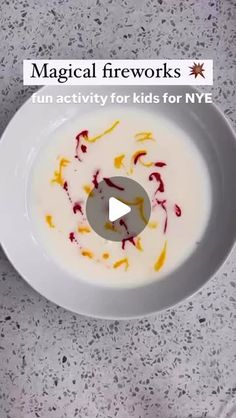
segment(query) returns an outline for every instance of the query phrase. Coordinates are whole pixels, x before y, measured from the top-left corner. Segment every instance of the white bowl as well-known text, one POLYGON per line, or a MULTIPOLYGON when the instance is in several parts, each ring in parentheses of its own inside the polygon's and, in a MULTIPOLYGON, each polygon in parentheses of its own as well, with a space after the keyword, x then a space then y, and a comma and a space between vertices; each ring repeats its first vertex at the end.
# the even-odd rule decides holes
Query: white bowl
MULTIPOLYGON (((108 318, 128 318, 142 316, 155 312, 178 302, 196 291, 214 274, 229 253, 235 241, 236 223, 236 143, 234 133, 224 117, 214 105, 204 104, 184 105, 154 104, 138 105, 139 110, 143 105, 145 109, 163 113, 188 133, 202 154, 209 169, 212 191, 212 209, 209 223, 200 244, 192 255, 175 271, 162 280, 133 288, 115 288, 92 284, 74 277, 67 273, 48 256, 33 235, 31 222, 27 210, 27 187, 32 163, 43 141, 61 124, 94 109, 97 105, 59 104, 44 105, 34 104, 29 99, 15 115, 4 132, 0 145, 0 242, 9 259, 18 271, 33 288, 52 301, 73 311, 90 316, 108 318)), ((45 87, 38 92, 49 95, 68 94, 78 93, 76 86, 64 86, 62 87, 45 87)), ((137 88, 125 87, 118 90, 121 94, 130 94, 134 91, 147 93, 151 92, 161 94, 168 89, 158 87, 141 87, 137 88)), ((101 94, 110 94, 115 88, 96 87, 92 89, 86 87, 78 89, 84 94, 92 91, 101 94)), ((195 90, 188 87, 171 87, 168 94, 184 94, 195 90)))

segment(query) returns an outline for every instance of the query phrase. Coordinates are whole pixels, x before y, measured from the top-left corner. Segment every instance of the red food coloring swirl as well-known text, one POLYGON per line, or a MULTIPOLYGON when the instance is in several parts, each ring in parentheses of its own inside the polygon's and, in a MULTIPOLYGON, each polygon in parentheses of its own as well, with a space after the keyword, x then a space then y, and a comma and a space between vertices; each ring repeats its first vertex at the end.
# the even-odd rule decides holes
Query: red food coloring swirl
POLYGON ((181 217, 182 213, 182 211, 180 207, 176 204, 175 204, 174 208, 176 216, 179 217, 181 217))
POLYGON ((122 240, 122 248, 124 251, 126 243, 129 242, 135 246, 136 246, 135 244, 134 237, 129 237, 131 238, 126 238, 122 240))
POLYGON ((123 219, 119 219, 121 220, 119 222, 120 226, 124 226, 125 229, 127 234, 129 234, 128 227, 126 223, 123 219))
MULTIPOLYGON (((84 130, 82 131, 76 135, 76 141, 75 158, 77 158, 80 162, 81 160, 79 154, 79 149, 81 142, 82 138, 83 138, 87 139, 88 137, 88 130, 84 130)), ((87 147, 84 145, 86 147, 86 151, 83 151, 82 147, 84 146, 82 144, 81 148, 82 152, 86 152, 87 151, 87 147)))
POLYGON ((68 184, 66 180, 63 185, 63 188, 67 193, 68 189, 68 184))
POLYGON ((76 139, 79 143, 80 140, 82 138, 80 137, 85 138, 87 139, 88 137, 88 130, 85 130, 81 131, 81 132, 77 134, 76 139))
POLYGON ((164 211, 165 212, 165 216, 164 229, 163 228, 164 233, 166 233, 168 224, 168 214, 166 206, 166 200, 160 200, 156 199, 156 204, 160 206, 161 206, 161 207, 164 211))
POLYGON ((66 192, 68 198, 71 204, 72 204, 72 199, 69 192, 68 186, 68 182, 66 180, 63 185, 63 188, 66 192))
POLYGON ((74 202, 73 209, 74 214, 76 214, 78 212, 82 213, 80 214, 83 215, 83 212, 82 207, 80 202, 76 202, 75 204, 74 202))
POLYGON ((69 202, 73 205, 72 210, 73 208, 73 213, 76 214, 78 212, 80 212, 82 216, 83 214, 82 206, 80 202, 77 202, 73 203, 72 199, 69 192, 68 182, 66 181, 65 180, 63 187, 63 188, 66 192, 69 202))
POLYGON ((68 236, 68 237, 72 244, 73 243, 74 243, 78 245, 81 250, 81 247, 76 237, 75 232, 70 232, 68 236))
POLYGON ((158 192, 162 192, 160 193, 164 192, 165 189, 163 180, 162 179, 160 173, 156 172, 154 172, 149 175, 149 181, 153 181, 155 179, 158 183, 159 181, 159 185, 155 192, 155 196, 157 193, 158 192))
POLYGON ((145 151, 143 151, 139 153, 135 156, 134 160, 134 164, 136 165, 138 161, 141 157, 146 155, 148 153, 145 151))
POLYGON ((69 240, 72 242, 76 241, 75 235, 74 232, 70 232, 69 235, 69 240))
POLYGON ((110 178, 106 178, 104 177, 103 179, 108 186, 112 188, 114 188, 118 190, 123 191, 125 190, 124 187, 118 185, 113 182, 110 178))
POLYGON ((88 152, 87 151, 87 146, 83 144, 81 146, 81 151, 84 153, 88 152))
POLYGON ((100 170, 97 170, 93 176, 92 182, 96 190, 98 187, 98 183, 99 185, 98 179, 98 175, 99 177, 100 170))
POLYGON ((157 162, 153 164, 157 167, 163 167, 167 165, 166 163, 162 162, 157 162))

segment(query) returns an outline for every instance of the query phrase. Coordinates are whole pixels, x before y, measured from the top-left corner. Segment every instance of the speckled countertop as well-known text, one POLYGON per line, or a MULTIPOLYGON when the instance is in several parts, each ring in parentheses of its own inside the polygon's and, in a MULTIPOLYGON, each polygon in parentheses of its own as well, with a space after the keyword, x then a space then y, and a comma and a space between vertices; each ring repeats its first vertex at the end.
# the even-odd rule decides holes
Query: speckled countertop
MULTIPOLYGON (((236 417, 235 316, 236 292, 236 250, 216 276, 196 295, 178 306, 146 319, 120 322, 89 319, 70 313, 46 300, 30 288, 17 274, 4 255, 0 251, 0 418, 58 418, 71 417, 108 418, 228 418, 236 417)), ((235 102, 235 77, 233 65, 235 61, 235 2, 228 0, 193 0, 189 1, 153 0, 70 0, 1 0, 0 5, 1 36, 0 41, 0 90, 1 94, 0 125, 1 132, 22 102, 30 95, 30 89, 22 87, 22 58, 29 58, 189 58, 205 57, 214 59, 215 79, 213 90, 215 101, 235 126, 236 119, 235 102)))

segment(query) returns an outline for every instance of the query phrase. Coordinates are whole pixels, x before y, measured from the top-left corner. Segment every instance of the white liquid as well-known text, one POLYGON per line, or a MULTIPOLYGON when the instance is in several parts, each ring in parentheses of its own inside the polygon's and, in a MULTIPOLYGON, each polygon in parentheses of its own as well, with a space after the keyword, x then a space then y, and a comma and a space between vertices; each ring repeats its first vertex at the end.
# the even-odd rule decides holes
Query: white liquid
POLYGON ((168 120, 155 114, 129 108, 104 109, 82 117, 58 129, 48 140, 48 144, 40 151, 33 169, 30 196, 30 208, 36 236, 47 252, 63 268, 79 278, 105 284, 127 286, 141 284, 161 278, 178 267, 195 249, 203 234, 207 224, 210 210, 210 186, 208 173, 203 159, 193 143, 182 130, 168 120), (92 252, 94 259, 83 256, 77 245, 68 239, 69 232, 76 230, 81 222, 80 214, 74 215, 70 204, 62 187, 51 183, 54 172, 58 167, 61 156, 71 161, 63 170, 63 176, 68 182, 72 200, 86 202, 87 196, 82 186, 90 183, 95 170, 101 169, 101 177, 126 176, 130 168, 130 160, 135 151, 145 149, 148 153, 142 161, 162 161, 167 164, 164 168, 148 167, 137 164, 131 177, 145 188, 151 199, 158 183, 148 181, 148 175, 154 171, 160 172, 165 184, 165 192, 157 197, 167 200, 168 220, 168 228, 164 235, 163 228, 166 214, 159 205, 152 213, 151 220, 159 223, 156 229, 145 228, 140 236, 143 252, 128 243, 123 251, 120 242, 107 242, 93 231, 87 234, 79 234, 78 238, 82 247, 92 252), (88 130, 91 138, 110 128, 116 119, 120 121, 119 125, 111 132, 92 144, 85 143, 89 148, 87 154, 81 154, 82 163, 74 158, 76 144, 75 137, 81 130, 88 130), (137 142, 134 135, 141 131, 151 131, 155 141, 137 142), (165 242, 167 242, 166 260, 161 269, 156 272, 154 265, 162 251, 165 242), (114 156, 125 154, 124 162, 126 169, 118 169, 114 167, 114 156), (127 257, 130 265, 126 272, 124 264, 115 269, 114 262, 127 257), (47 214, 51 214, 55 228, 50 228, 44 219, 47 214), (174 209, 176 203, 182 209, 182 216, 177 218, 174 209), (108 252, 110 257, 106 261, 102 257, 103 252, 108 252))

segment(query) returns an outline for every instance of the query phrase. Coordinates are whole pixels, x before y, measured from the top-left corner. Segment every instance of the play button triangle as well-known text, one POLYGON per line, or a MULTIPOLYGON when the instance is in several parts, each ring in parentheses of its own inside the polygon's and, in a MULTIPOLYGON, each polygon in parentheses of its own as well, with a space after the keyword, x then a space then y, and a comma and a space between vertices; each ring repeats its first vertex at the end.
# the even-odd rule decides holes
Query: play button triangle
POLYGON ((127 239, 136 237, 144 230, 149 220, 151 212, 151 203, 148 195, 140 184, 130 178, 119 176, 109 177, 109 181, 102 180, 93 188, 88 197, 86 203, 86 217, 91 228, 101 237, 107 241, 122 242, 127 239), (135 203, 136 201, 143 202, 142 206, 135 203))
POLYGON ((127 214, 131 211, 131 209, 130 207, 119 200, 113 197, 109 198, 109 221, 112 222, 116 221, 117 220, 127 214))

